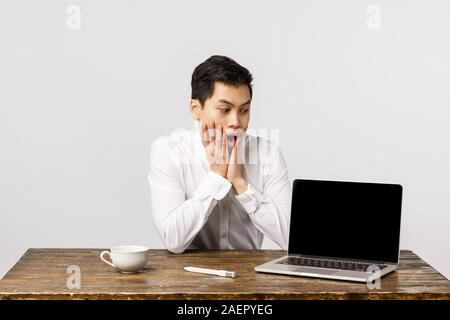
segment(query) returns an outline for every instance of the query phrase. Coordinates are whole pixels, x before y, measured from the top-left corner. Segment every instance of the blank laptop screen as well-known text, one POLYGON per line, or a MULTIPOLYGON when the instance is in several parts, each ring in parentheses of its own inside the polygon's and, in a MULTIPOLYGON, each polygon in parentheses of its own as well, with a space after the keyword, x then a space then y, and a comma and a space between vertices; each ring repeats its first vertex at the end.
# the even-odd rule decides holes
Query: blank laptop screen
POLYGON ((293 186, 289 247, 289 254, 298 254, 390 262, 397 263, 399 246, 402 191, 401 185, 391 184, 307 180, 296 179, 293 186))

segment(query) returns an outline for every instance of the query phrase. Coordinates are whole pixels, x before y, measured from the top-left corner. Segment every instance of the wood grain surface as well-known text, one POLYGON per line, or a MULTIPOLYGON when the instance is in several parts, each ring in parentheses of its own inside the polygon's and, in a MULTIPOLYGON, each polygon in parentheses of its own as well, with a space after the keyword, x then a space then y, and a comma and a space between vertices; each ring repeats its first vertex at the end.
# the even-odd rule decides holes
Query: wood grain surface
POLYGON ((385 299, 450 299, 450 282, 411 251, 401 251, 401 262, 398 269, 382 278, 380 289, 370 290, 365 283, 349 282, 261 273, 255 272, 254 267, 260 264, 285 255, 285 251, 271 250, 217 250, 187 251, 180 255, 171 254, 165 250, 154 249, 149 252, 149 259, 145 268, 138 274, 122 274, 100 260, 99 255, 103 249, 29 249, 4 277, 0 282, 0 299, 167 299, 372 299, 376 300, 385 299), (192 266, 236 271, 236 278, 226 278, 183 271, 184 266, 192 266), (81 272, 80 289, 68 290, 66 283, 71 274, 66 272, 70 265, 77 265, 81 272))

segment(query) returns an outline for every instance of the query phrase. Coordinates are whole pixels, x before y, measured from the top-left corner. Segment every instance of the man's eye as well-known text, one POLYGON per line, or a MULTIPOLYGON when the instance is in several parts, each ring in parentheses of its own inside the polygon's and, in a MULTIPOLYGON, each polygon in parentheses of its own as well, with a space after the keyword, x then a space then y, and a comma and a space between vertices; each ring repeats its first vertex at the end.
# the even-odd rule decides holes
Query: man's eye
POLYGON ((228 113, 230 109, 220 109, 222 112, 227 113, 228 113))
POLYGON ((241 110, 242 113, 246 113, 250 110, 246 109, 241 110))

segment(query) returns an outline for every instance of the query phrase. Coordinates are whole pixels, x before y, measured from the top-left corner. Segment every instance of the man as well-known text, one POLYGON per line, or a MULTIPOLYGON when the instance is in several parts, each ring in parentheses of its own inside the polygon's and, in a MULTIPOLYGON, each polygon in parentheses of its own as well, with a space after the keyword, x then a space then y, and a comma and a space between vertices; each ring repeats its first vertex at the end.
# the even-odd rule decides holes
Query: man
POLYGON ((252 95, 252 76, 248 70, 226 56, 212 56, 194 69, 191 82, 192 92, 190 104, 190 111, 196 123, 196 128, 190 131, 178 129, 169 136, 159 138, 152 144, 149 177, 152 212, 157 229, 166 248, 173 253, 182 253, 186 249, 260 249, 265 235, 283 248, 287 249, 289 226, 290 185, 285 162, 278 147, 268 140, 246 134, 250 118, 250 111, 252 95), (247 157, 257 161, 246 161, 247 157))

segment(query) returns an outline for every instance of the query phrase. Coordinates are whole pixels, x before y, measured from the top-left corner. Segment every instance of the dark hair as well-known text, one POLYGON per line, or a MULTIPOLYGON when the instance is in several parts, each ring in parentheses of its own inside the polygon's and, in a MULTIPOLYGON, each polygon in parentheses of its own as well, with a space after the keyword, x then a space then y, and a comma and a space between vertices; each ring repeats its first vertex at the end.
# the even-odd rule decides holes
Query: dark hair
POLYGON ((249 89, 251 98, 252 96, 252 85, 251 83, 253 79, 251 73, 244 67, 240 65, 232 59, 225 56, 213 55, 202 63, 196 67, 192 75, 191 86, 192 90, 191 95, 191 99, 198 99, 203 107, 205 102, 205 101, 213 95, 214 87, 215 82, 222 82, 227 85, 238 86, 243 85, 247 85, 249 89))

